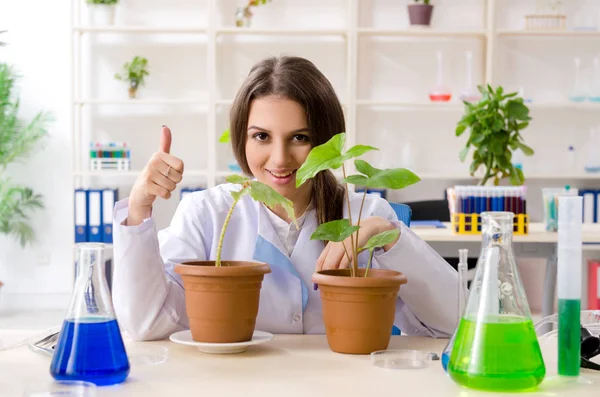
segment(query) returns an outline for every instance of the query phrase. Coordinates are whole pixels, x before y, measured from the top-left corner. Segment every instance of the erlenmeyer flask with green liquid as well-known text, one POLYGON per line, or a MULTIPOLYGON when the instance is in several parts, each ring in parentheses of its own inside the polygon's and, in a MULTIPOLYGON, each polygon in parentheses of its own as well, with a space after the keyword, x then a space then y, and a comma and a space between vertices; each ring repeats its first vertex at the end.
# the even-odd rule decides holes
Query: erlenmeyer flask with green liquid
POLYGON ((455 382, 469 388, 494 391, 521 391, 535 389, 543 380, 546 370, 532 320, 530 311, 514 257, 512 247, 513 221, 514 214, 510 212, 482 212, 482 247, 466 307, 458 328, 448 367, 448 373, 455 382))

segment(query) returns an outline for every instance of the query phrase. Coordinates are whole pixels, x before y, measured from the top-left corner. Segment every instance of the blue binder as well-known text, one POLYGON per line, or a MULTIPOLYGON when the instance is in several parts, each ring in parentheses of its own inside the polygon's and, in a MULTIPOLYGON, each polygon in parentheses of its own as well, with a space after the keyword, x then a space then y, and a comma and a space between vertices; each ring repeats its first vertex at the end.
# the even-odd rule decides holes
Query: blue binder
POLYGON ((108 244, 112 244, 113 240, 113 232, 112 217, 114 206, 117 200, 118 194, 118 189, 107 189, 102 190, 102 225, 103 241, 108 244))
POLYGON ((583 223, 589 224, 592 223, 598 223, 600 219, 599 218, 599 210, 598 206, 600 205, 599 195, 600 191, 596 190, 581 190, 580 194, 583 198, 583 223))
POLYGON ((103 242, 102 217, 102 194, 103 190, 99 189, 89 189, 87 197, 88 219, 88 242, 103 242))
POLYGON ((87 229, 88 220, 87 217, 87 191, 84 189, 76 189, 74 192, 74 218, 75 240, 76 243, 88 242, 87 229))

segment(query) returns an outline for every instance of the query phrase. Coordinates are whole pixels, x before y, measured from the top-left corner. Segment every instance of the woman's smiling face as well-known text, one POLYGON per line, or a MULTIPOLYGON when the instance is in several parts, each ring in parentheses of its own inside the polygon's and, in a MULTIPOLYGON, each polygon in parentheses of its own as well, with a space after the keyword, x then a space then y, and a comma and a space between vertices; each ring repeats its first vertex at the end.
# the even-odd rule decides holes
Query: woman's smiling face
POLYGON ((261 182, 271 187, 285 197, 295 202, 299 198, 307 196, 308 183, 296 189, 296 173, 306 159, 312 147, 305 112, 302 106, 298 103, 288 99, 271 95, 253 100, 250 107, 248 122, 246 146, 246 158, 252 174, 261 182))

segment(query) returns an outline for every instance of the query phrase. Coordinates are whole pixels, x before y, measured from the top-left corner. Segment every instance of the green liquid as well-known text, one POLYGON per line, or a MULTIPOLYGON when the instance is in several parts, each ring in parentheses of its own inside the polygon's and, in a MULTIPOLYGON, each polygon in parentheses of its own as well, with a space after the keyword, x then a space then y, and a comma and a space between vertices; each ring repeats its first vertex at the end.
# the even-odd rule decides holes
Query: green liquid
POLYGON ((580 372, 581 337, 580 324, 580 300, 574 299, 570 300, 564 299, 559 299, 558 304, 559 327, 558 340, 558 371, 559 375, 568 376, 578 376, 580 372))
POLYGON ((542 381, 546 372, 541 352, 532 321, 524 317, 510 316, 496 316, 477 323, 469 319, 461 319, 449 363, 448 372, 453 380, 460 385, 476 389, 495 391, 523 391, 536 388, 542 381))

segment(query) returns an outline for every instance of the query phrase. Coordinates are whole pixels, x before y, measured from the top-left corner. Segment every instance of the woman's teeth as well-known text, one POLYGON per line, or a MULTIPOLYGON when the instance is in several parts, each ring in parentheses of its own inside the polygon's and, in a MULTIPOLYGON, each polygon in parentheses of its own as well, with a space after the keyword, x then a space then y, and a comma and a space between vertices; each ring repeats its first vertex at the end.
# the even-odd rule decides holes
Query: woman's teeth
POLYGON ((280 174, 282 173, 277 173, 270 171, 268 172, 275 176, 281 178, 286 177, 292 175, 295 171, 295 170, 288 173, 280 174))

